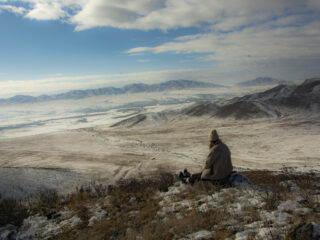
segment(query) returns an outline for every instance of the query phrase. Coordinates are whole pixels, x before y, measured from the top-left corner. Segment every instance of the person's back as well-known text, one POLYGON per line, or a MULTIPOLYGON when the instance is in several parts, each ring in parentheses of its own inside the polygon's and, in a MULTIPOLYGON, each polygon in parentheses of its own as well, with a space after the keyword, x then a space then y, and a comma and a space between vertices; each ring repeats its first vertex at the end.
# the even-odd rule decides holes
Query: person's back
POLYGON ((206 181, 211 181, 215 184, 228 185, 228 177, 232 172, 233 168, 231 158, 231 153, 227 145, 222 142, 219 138, 218 134, 216 130, 212 130, 209 135, 210 147, 210 151, 208 155, 203 168, 200 173, 190 174, 185 168, 184 172, 180 172, 179 178, 184 182, 188 182, 192 184, 197 181, 201 180, 206 181))
POLYGON ((206 161, 205 164, 204 168, 201 175, 201 179, 206 180, 218 180, 226 178, 231 172, 232 172, 233 168, 231 160, 231 154, 229 149, 226 144, 224 144, 221 140, 217 140, 213 147, 211 148, 206 161))

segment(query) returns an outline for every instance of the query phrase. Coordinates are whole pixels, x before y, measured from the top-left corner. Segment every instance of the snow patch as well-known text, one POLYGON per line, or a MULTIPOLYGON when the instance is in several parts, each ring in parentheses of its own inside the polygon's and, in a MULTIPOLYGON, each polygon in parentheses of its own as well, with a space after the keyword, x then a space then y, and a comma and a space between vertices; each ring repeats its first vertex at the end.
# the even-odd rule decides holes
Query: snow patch
POLYGON ((190 234, 183 238, 178 239, 181 240, 188 240, 193 239, 191 240, 196 240, 211 239, 213 234, 213 232, 210 232, 206 230, 203 230, 190 234))

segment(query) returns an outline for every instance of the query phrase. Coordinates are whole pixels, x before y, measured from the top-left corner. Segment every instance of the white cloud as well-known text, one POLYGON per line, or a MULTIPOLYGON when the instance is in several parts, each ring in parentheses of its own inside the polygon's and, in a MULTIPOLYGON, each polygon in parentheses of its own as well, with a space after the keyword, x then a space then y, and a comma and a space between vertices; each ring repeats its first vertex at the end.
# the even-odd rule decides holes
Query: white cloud
POLYGON ((126 29, 140 29, 145 30, 158 29, 167 30, 182 27, 187 27, 200 26, 204 23, 214 24, 220 29, 228 29, 254 21, 260 21, 273 17, 273 12, 278 6, 282 12, 286 8, 294 8, 299 1, 284 1, 269 0, 270 4, 266 4, 265 1, 254 1, 246 0, 240 2, 236 0, 217 1, 207 0, 138 0, 134 1, 124 0, 119 1, 112 0, 108 1, 98 0, 92 0, 87 3, 80 12, 70 19, 72 23, 77 24, 77 30, 82 30, 98 26, 107 26, 126 29), (287 4, 282 3, 287 2, 287 4))
POLYGON ((40 1, 42 2, 35 2, 33 8, 27 13, 25 17, 38 20, 56 20, 65 18, 69 16, 68 12, 66 10, 62 9, 63 5, 59 2, 51 1, 53 2, 44 2, 40 1))
POLYGON ((217 67, 221 70, 227 72, 236 72, 240 71, 245 74, 242 70, 260 75, 264 72, 269 76, 271 72, 280 75, 284 78, 298 78, 310 75, 316 74, 320 74, 318 67, 320 60, 320 21, 315 21, 302 24, 295 24, 301 22, 301 16, 295 17, 285 17, 274 20, 259 26, 248 27, 242 30, 226 33, 208 32, 210 33, 192 35, 179 37, 169 42, 153 47, 138 47, 128 50, 127 53, 132 54, 141 54, 147 52, 151 52, 155 54, 164 53, 201 53, 205 55, 197 59, 207 61, 218 61, 217 67))
POLYGON ((18 7, 10 5, 0 5, 0 11, 3 10, 9 11, 15 14, 20 15, 24 14, 26 11, 26 9, 22 7, 18 7))
POLYGON ((147 29, 140 23, 138 23, 144 16, 162 7, 165 1, 161 0, 134 0, 136 1, 128 0, 111 0, 107 1, 101 0, 92 0, 87 2, 79 12, 71 18, 70 17, 70 22, 77 25, 76 30, 82 30, 99 26, 107 26, 126 29, 147 29))
POLYGON ((71 18, 71 22, 77 25, 77 30, 82 30, 98 26, 107 26, 126 29, 138 29, 145 30, 158 29, 167 30, 182 27, 198 27, 204 24, 210 24, 214 30, 232 30, 244 25, 256 25, 272 19, 282 14, 293 13, 310 9, 314 9, 315 1, 303 2, 299 0, 293 0, 289 1, 285 0, 245 0, 241 1, 235 0, 227 0, 223 1, 213 0, 139 0, 134 1, 122 0, 114 1, 93 0, 85 4, 81 11, 71 18))
POLYGON ((76 25, 76 30, 83 30, 95 27, 112 27, 126 29, 136 29, 145 30, 158 29, 167 30, 182 27, 198 27, 204 24, 209 24, 213 30, 232 30, 245 25, 257 25, 269 21, 282 15, 311 11, 320 10, 320 5, 318 0, 267 0, 226 0, 222 1, 218 0, 7 0, 8 3, 12 2, 16 3, 23 2, 30 2, 27 17, 39 20, 53 20, 62 19, 76 25))
POLYGON ((291 26, 284 28, 258 28, 254 27, 245 29, 241 31, 236 31, 222 34, 212 33, 200 34, 181 37, 161 45, 153 47, 139 47, 128 50, 127 53, 140 53, 145 52, 162 53, 166 52, 183 53, 212 53, 207 60, 235 60, 237 59, 244 60, 249 56, 255 60, 287 58, 295 58, 312 56, 316 56, 320 57, 320 30, 320 22, 313 22, 302 26, 291 26))

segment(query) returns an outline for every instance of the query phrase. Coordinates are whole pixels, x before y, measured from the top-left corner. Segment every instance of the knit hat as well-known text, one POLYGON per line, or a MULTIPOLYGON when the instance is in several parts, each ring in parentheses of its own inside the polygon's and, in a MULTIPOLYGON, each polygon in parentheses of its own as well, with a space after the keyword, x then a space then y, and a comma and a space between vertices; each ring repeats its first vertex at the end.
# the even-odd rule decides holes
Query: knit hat
POLYGON ((211 131, 209 135, 209 140, 211 141, 215 141, 219 140, 219 136, 216 130, 214 129, 212 130, 211 131))

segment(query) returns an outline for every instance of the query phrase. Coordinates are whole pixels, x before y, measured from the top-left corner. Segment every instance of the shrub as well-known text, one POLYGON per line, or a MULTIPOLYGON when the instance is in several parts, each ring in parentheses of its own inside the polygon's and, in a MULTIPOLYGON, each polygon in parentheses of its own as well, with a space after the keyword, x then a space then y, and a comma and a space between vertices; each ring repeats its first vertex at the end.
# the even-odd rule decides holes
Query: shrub
POLYGON ((35 198, 31 203, 31 209, 32 213, 37 214, 37 213, 41 215, 47 216, 51 214, 53 212, 59 211, 61 209, 62 201, 63 197, 59 196, 56 190, 47 190, 42 192, 37 196, 35 198))
POLYGON ((4 199, 0 200, 0 227, 2 227, 8 224, 11 224, 17 226, 21 226, 23 220, 29 216, 29 212, 28 209, 21 201, 13 199, 4 199))

